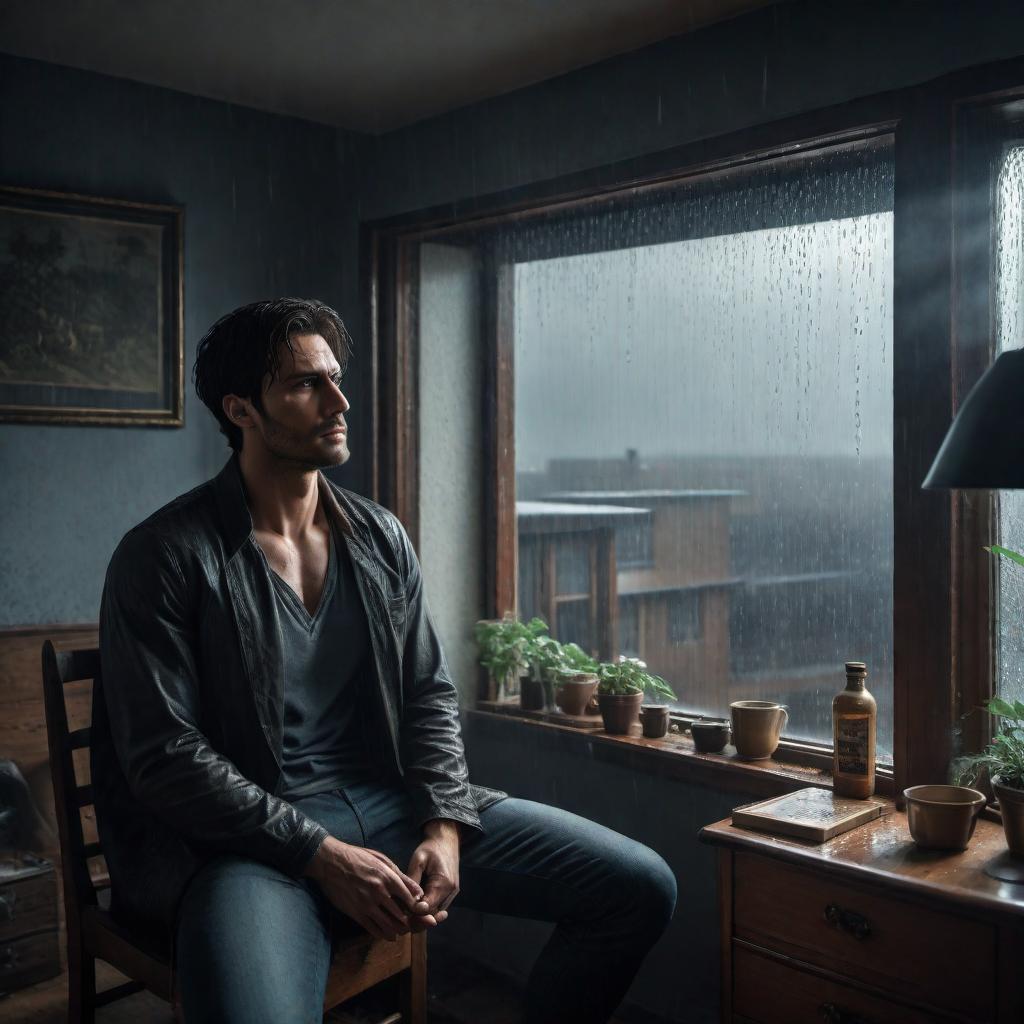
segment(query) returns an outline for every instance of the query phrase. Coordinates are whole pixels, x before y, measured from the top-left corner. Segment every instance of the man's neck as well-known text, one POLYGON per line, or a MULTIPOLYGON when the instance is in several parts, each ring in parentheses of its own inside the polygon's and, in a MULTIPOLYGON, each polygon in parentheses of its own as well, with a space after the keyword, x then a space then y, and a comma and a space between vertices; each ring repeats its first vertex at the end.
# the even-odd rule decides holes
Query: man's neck
POLYGON ((324 517, 319 508, 318 471, 279 459, 265 452, 250 452, 245 449, 239 454, 239 464, 244 483, 254 530, 273 533, 289 540, 297 541, 304 537, 324 517))

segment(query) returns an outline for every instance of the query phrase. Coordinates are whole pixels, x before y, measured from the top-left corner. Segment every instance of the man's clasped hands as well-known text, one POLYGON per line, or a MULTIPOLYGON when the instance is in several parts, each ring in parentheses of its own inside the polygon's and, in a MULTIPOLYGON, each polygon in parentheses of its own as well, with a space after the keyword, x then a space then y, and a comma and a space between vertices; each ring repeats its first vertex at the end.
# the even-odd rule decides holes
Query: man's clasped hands
POLYGON ((393 940, 401 935, 437 926, 446 920, 449 906, 459 892, 460 832, 455 821, 436 819, 424 824, 424 837, 412 855, 407 874, 381 852, 347 844, 330 836, 326 837, 306 870, 306 875, 316 881, 327 898, 334 906, 376 938, 393 940))

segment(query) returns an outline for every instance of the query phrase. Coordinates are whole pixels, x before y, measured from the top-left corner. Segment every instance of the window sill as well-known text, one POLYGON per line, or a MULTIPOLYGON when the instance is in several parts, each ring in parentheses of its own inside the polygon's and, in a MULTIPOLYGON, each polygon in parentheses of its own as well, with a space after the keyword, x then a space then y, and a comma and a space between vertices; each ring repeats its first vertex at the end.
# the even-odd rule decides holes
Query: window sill
MULTIPOLYGON (((697 753, 689 736, 673 731, 660 740, 642 737, 639 723, 628 736, 609 735, 599 725, 592 726, 556 713, 524 711, 516 702, 480 701, 469 713, 493 729, 528 728, 555 731, 568 744, 578 744, 580 750, 588 750, 590 756, 605 759, 642 772, 690 781, 717 789, 767 797, 793 791, 808 786, 832 788, 831 774, 823 768, 787 760, 785 753, 758 763, 739 760, 730 746, 721 754, 697 753)), ((876 788, 881 795, 892 795, 891 776, 878 775, 876 788)))

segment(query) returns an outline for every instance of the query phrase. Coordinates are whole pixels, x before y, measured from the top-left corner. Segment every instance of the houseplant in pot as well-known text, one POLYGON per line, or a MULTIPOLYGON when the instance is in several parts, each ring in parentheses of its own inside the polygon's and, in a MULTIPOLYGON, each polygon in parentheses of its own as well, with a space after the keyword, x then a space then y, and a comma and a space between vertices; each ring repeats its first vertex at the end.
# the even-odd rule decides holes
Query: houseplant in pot
MULTIPOLYGON (((530 655, 531 645, 539 635, 547 631, 547 625, 537 618, 526 624, 520 622, 509 613, 500 620, 482 620, 476 623, 475 632, 479 663, 488 671, 495 682, 499 698, 513 693, 518 688, 524 708, 532 695, 528 693, 525 685, 520 688, 514 684, 530 667, 530 655)), ((542 692, 540 706, 544 703, 542 692)))
POLYGON ((646 664, 639 659, 621 656, 617 662, 603 663, 598 666, 599 683, 597 689, 599 704, 606 731, 613 734, 628 734, 631 726, 638 720, 640 706, 645 692, 674 700, 678 699, 664 679, 647 671, 646 664))
POLYGON ((993 698, 986 705, 987 711, 999 720, 1000 728, 990 743, 980 754, 962 759, 957 763, 955 774, 960 784, 976 782, 982 771, 987 772, 994 794, 998 800, 1009 852, 1015 858, 1024 860, 1024 703, 993 698))
POLYGON ((549 676, 554 687, 554 700, 558 707, 566 714, 579 716, 584 714, 587 706, 593 696, 599 682, 597 671, 597 662, 592 658, 575 643, 561 644, 559 663, 549 669, 549 676))
MULTIPOLYGON (((530 667, 529 682, 523 681, 527 689, 538 683, 542 686, 539 697, 544 707, 550 708, 557 704, 566 714, 581 714, 593 693, 598 681, 596 674, 597 663, 591 658, 575 643, 564 643, 536 629, 527 642, 525 655, 530 667)), ((543 625, 540 619, 531 622, 543 625)))

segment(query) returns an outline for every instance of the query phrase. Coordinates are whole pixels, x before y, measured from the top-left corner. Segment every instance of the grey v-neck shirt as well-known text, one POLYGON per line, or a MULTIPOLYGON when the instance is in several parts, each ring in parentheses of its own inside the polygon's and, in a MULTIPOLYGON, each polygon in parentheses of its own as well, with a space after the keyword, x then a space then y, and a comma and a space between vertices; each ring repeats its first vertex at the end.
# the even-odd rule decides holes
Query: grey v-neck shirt
POLYGON ((282 774, 278 795, 289 800, 317 794, 374 777, 377 773, 365 744, 365 702, 371 655, 369 627, 345 544, 337 539, 332 529, 327 574, 319 605, 311 617, 296 592, 262 558, 272 581, 276 597, 284 667, 284 706, 282 774))

